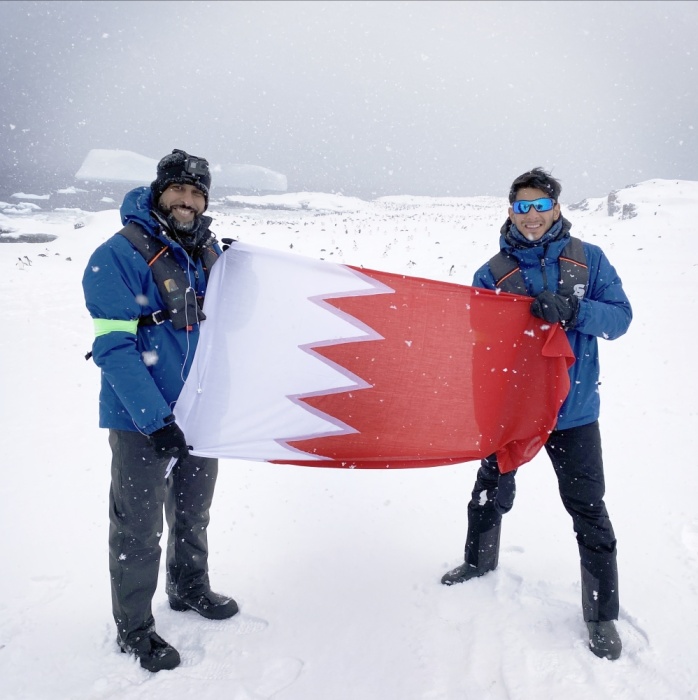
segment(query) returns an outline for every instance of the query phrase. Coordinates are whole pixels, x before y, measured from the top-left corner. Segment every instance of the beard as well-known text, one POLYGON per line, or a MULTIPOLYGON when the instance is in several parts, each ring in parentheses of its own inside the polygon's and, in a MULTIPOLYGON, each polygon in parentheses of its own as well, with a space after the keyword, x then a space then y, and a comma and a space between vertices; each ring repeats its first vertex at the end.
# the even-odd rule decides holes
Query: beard
POLYGON ((159 206, 158 209, 165 218, 171 231, 177 235, 186 238, 194 235, 200 226, 201 218, 200 214, 193 209, 189 208, 195 215, 193 220, 189 222, 180 222, 175 216, 172 211, 172 207, 159 206))
POLYGON ((172 207, 158 205, 156 209, 160 219, 161 223, 165 225, 172 239, 174 240, 186 250, 189 255, 194 255, 201 240, 207 237, 207 226, 205 222, 205 217, 201 214, 195 211, 195 218, 190 222, 183 223, 176 219, 172 211, 172 207))

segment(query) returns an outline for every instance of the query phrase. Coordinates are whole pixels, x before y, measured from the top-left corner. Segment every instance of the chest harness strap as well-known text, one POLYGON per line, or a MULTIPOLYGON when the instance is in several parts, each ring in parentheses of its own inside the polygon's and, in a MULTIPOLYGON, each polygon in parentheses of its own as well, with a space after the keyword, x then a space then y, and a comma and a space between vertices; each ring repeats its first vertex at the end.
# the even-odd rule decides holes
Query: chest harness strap
MULTIPOLYGON (((187 273, 176 259, 170 248, 135 224, 128 223, 119 233, 127 238, 143 257, 150 268, 159 292, 167 307, 139 318, 138 326, 159 325, 169 319, 176 331, 206 319, 202 310, 204 295, 197 296, 189 281, 187 273)), ((208 246, 203 249, 201 257, 206 279, 208 279, 210 268, 219 256, 212 247, 208 246)))
MULTIPOLYGON (((588 284, 589 272, 581 239, 571 237, 559 257, 559 271, 558 294, 565 296, 575 296, 579 298, 583 297, 588 284)), ((505 292, 522 295, 529 295, 522 272, 516 259, 513 255, 501 251, 490 259, 489 264, 490 269, 495 279, 495 286, 505 292)))

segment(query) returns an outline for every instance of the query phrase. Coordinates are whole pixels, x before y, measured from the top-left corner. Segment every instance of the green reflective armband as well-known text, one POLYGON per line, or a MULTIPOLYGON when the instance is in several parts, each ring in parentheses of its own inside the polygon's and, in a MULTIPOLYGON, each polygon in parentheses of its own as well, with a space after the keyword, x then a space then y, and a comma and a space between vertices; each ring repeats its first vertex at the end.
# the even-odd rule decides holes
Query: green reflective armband
POLYGON ((124 332, 136 335, 138 324, 138 319, 130 320, 95 319, 94 320, 95 338, 112 332, 124 332))

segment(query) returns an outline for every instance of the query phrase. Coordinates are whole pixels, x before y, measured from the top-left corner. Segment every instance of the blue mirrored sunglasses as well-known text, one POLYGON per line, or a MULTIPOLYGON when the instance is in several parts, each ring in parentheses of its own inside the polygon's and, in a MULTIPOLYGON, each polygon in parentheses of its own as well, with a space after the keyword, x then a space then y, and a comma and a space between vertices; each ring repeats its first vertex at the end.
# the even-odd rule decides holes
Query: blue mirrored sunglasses
POLYGON ((537 212, 543 212, 550 211, 554 206, 554 200, 551 198, 540 198, 535 200, 526 200, 516 201, 512 203, 512 209, 517 214, 527 214, 532 206, 537 212))

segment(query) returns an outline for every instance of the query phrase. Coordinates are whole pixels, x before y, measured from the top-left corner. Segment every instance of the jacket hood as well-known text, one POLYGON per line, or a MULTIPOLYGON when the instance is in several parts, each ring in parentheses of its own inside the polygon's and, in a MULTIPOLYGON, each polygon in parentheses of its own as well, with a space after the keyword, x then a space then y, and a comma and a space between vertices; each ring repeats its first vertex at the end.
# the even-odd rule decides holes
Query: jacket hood
POLYGON ((157 234, 158 226, 151 216, 152 202, 152 196, 151 187, 143 186, 134 189, 127 193, 120 208, 121 220, 124 226, 129 223, 136 223, 152 234, 157 234))

